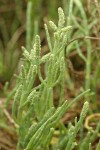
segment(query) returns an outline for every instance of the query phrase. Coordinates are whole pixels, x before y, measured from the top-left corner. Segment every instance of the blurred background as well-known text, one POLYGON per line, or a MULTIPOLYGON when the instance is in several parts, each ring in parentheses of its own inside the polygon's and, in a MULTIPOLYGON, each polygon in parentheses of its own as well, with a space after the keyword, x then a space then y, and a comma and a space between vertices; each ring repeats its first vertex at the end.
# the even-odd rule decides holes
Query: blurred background
MULTIPOLYGON (((62 2, 58 2, 57 0, 53 1, 37 0, 33 0, 29 1, 23 0, 9 0, 3 1, 5 0, 0 0, 0 87, 2 88, 6 81, 10 81, 14 72, 15 71, 18 64, 18 61, 22 53, 21 46, 26 46, 27 44, 27 31, 29 35, 31 31, 30 40, 32 41, 34 38, 35 34, 40 34, 42 42, 44 42, 44 22, 45 22, 47 18, 53 18, 53 20, 57 20, 57 9, 60 5, 61 7, 62 2), (31 18, 31 23, 30 21, 31 18)), ((31 46, 27 47, 30 48, 30 47, 31 46)))
MULTIPOLYGON (((18 61, 21 56, 22 53, 21 46, 26 46, 29 50, 32 46, 32 42, 34 41, 34 35, 39 34, 41 38, 41 41, 42 47, 47 45, 44 30, 44 23, 48 23, 48 20, 52 20, 56 22, 58 18, 57 14, 57 10, 60 5, 64 10, 66 17, 66 21, 70 23, 68 24, 74 25, 74 33, 76 34, 71 34, 71 38, 75 37, 76 36, 80 36, 81 34, 77 27, 75 30, 75 21, 74 19, 76 19, 76 23, 77 25, 77 21, 80 25, 84 26, 84 21, 81 14, 77 8, 77 6, 74 2, 73 8, 73 12, 74 18, 73 20, 73 17, 70 17, 70 13, 69 11, 71 6, 70 5, 70 0, 60 0, 62 1, 54 0, 47 1, 43 0, 9 0, 3 1, 5 0, 0 0, 0 88, 2 89, 6 81, 10 81, 18 65, 18 61), (75 31, 76 29, 78 32, 75 31), (67 20, 69 19, 70 21, 67 20)), ((90 32, 88 36, 95 36, 95 37, 99 36, 99 27, 100 23, 99 20, 100 15, 99 6, 96 0, 91 1, 89 0, 81 0, 83 7, 87 17, 87 24, 91 26, 90 32)), ((95 40, 93 42, 93 49, 96 45, 97 48, 99 42, 95 40)), ((85 25, 84 29, 84 31, 86 27, 85 25)), ((71 48, 74 49, 75 51, 75 48, 71 48)))
MULTIPOLYGON (((68 47, 66 51, 68 63, 68 69, 69 77, 67 83, 68 87, 67 88, 67 93, 66 97, 70 99, 76 96, 80 89, 86 89, 90 88, 91 90, 96 91, 92 101, 91 106, 94 112, 98 112, 100 107, 100 101, 99 103, 100 95, 100 2, 96 0, 54 0, 9 0, 3 1, 5 0, 0 0, 0 95, 1 99, 0 104, 1 105, 3 101, 8 94, 12 90, 15 85, 15 79, 14 74, 17 74, 20 68, 20 61, 19 61, 22 56, 22 51, 21 46, 25 46, 29 52, 34 42, 34 38, 36 34, 39 34, 41 38, 42 51, 42 55, 46 54, 49 50, 48 47, 44 27, 44 23, 48 24, 48 21, 51 20, 57 23, 58 17, 58 7, 62 7, 65 13, 66 17, 66 25, 72 25, 73 29, 71 33, 69 34, 68 38, 68 42, 73 41, 77 38, 77 42, 72 42, 68 47), (86 73, 87 63, 89 59, 91 59, 90 64, 89 84, 87 86, 86 73), (85 38, 89 39, 89 43, 84 40, 85 38), (71 1, 74 1, 73 5, 72 5, 71 1), (86 62, 85 59, 86 56, 86 62)), ((17 141, 17 134, 16 137, 11 125, 9 129, 5 123, 8 120, 3 117, 6 112, 3 114, 0 111, 0 120, 1 126, 5 132, 0 132, 0 143, 5 150, 11 150, 15 149, 17 141), (5 137, 6 135, 7 139, 3 140, 2 137, 5 137)), ((70 118, 75 115, 80 113, 80 106, 78 107, 79 111, 70 114, 70 118)), ((11 112, 11 109, 9 108, 8 112, 11 112)), ((55 100, 57 97, 55 94, 55 100)), ((49 33, 53 36, 51 32, 49 33)))

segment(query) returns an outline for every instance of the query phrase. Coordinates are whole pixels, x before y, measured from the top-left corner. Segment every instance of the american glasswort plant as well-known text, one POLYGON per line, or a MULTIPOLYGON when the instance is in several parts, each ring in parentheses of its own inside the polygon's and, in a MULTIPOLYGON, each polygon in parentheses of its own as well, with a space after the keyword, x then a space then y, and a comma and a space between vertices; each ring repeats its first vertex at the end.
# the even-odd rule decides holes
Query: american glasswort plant
MULTIPOLYGON (((49 48, 50 52, 42 57, 41 56, 41 45, 40 36, 36 35, 32 49, 29 51, 23 47, 23 64, 22 64, 19 76, 17 78, 17 83, 15 89, 15 93, 14 100, 12 108, 12 114, 14 119, 16 123, 16 127, 18 132, 18 139, 17 150, 19 150, 22 148, 26 150, 51 150, 49 149, 56 150, 71 150, 75 148, 75 147, 80 150, 86 149, 88 150, 92 150, 91 144, 92 144, 98 135, 98 131, 100 130, 100 122, 97 126, 96 130, 92 134, 91 129, 87 134, 87 136, 83 139, 77 142, 77 135, 81 128, 84 120, 89 108, 89 103, 86 101, 84 104, 82 111, 80 115, 80 119, 75 118, 74 124, 70 123, 67 128, 61 120, 62 117, 73 104, 90 91, 89 89, 88 89, 79 95, 75 98, 69 103, 68 101, 64 99, 65 76, 66 68, 65 49, 67 42, 67 32, 71 32, 69 31, 72 30, 72 26, 65 26, 65 17, 62 8, 58 8, 58 13, 59 17, 58 21, 58 25, 51 21, 50 20, 49 25, 52 30, 54 35, 53 39, 52 41, 49 32, 48 27, 45 23, 45 30, 49 48), (59 87, 60 89, 59 93, 58 106, 55 107, 54 102, 54 88, 56 88, 59 87), (42 76, 41 69, 41 64, 44 64, 44 72, 45 76, 42 76), (36 82, 37 76, 39 79, 39 83, 37 86, 36 82), (54 137, 57 136, 57 138, 54 137)), ((100 146, 100 143, 99 143, 96 150, 99 150, 100 146)))

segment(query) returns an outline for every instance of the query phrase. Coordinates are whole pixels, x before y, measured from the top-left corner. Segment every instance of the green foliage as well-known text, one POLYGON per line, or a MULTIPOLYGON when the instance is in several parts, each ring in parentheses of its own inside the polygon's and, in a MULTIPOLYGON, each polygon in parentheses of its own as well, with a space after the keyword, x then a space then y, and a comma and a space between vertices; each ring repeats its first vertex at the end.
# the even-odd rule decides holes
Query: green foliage
MULTIPOLYGON (((68 127, 65 127, 61 120, 63 116, 71 106, 83 96, 87 94, 90 90, 88 89, 79 95, 70 103, 64 99, 64 92, 65 76, 66 68, 65 51, 67 43, 67 34, 72 28, 72 26, 65 26, 65 17, 62 8, 58 8, 58 16, 59 14, 58 27, 54 22, 50 21, 49 23, 54 35, 52 43, 51 37, 49 33, 48 26, 45 24, 46 35, 50 52, 42 57, 41 56, 41 45, 40 38, 37 34, 34 41, 33 47, 30 51, 24 48, 23 49, 23 57, 24 55, 23 64, 21 67, 20 75, 18 76, 15 95, 13 104, 12 109, 12 114, 15 121, 18 125, 18 132, 19 138, 18 142, 17 149, 23 148, 26 150, 36 150, 40 149, 49 150, 50 148, 56 150, 72 150, 75 146, 80 150, 86 148, 87 150, 91 149, 91 144, 96 138, 100 127, 99 123, 96 130, 93 135, 90 139, 91 131, 89 131, 86 137, 79 144, 77 140, 77 135, 81 128, 84 120, 89 109, 89 105, 88 102, 85 102, 79 120, 75 119, 75 123, 73 126, 70 122, 68 127), (60 86, 60 90, 58 102, 58 106, 59 107, 55 108, 54 103, 54 88, 56 88, 60 86), (45 77, 42 77, 41 69, 40 68, 41 64, 44 64, 44 69, 46 66, 45 73, 45 77), (53 139, 58 130, 58 137, 55 143, 53 139), (36 79, 37 75, 41 83, 38 85, 36 85, 36 79)), ((98 150, 99 144, 97 148, 98 150)))
MULTIPOLYGON (((100 75, 99 71, 100 63, 99 58, 100 56, 98 52, 97 47, 94 53, 93 50, 94 49, 93 42, 95 38, 94 32, 94 26, 98 26, 98 21, 99 17, 96 17, 96 11, 98 8, 99 7, 95 8, 94 6, 93 11, 92 8, 92 7, 99 3, 97 2, 99 1, 93 2, 95 3, 89 2, 89 4, 88 4, 91 9, 89 7, 90 11, 91 11, 89 15, 88 12, 85 7, 87 1, 73 0, 68 1, 67 10, 66 7, 66 0, 63 0, 63 6, 64 10, 68 16, 67 19, 67 25, 73 25, 73 30, 69 33, 68 34, 68 39, 69 43, 66 49, 66 56, 68 59, 72 51, 78 51, 76 52, 79 56, 79 59, 83 62, 84 66, 85 80, 84 78, 82 88, 84 90, 91 89, 94 95, 94 96, 91 97, 91 101, 89 97, 88 98, 88 93, 85 97, 85 100, 90 100, 90 102, 94 104, 94 108, 92 108, 96 111, 98 111, 97 100, 97 88, 99 81, 99 75, 100 75), (97 66, 94 70, 94 65, 96 59, 96 66, 97 66), (83 49, 85 49, 85 52, 83 52, 83 49), (91 36, 93 36, 94 34, 94 37, 91 36), (93 51, 93 56, 92 54, 93 51), (94 15, 94 19, 93 17, 94 15), (98 54, 98 58, 97 56, 98 54)), ((72 82, 74 88, 74 85, 75 87, 75 82, 74 84, 72 77, 69 76, 69 69, 67 72, 69 77, 67 78, 72 82)), ((72 62, 71 68, 73 72, 75 65, 72 62)), ((75 61, 76 67, 79 65, 77 61, 76 63, 75 61)), ((95 41, 95 43, 99 43, 99 38, 98 41, 95 41)), ((75 89, 73 88, 69 88, 72 90, 75 89)), ((70 84, 67 85, 70 87, 70 84)), ((98 32, 97 35, 99 37, 98 32)))
MULTIPOLYGON (((99 35, 100 25, 99 21, 100 13, 98 5, 98 1, 93 1, 96 6, 91 12, 90 9, 95 6, 90 7, 91 3, 89 0, 86 8, 86 1, 82 0, 70 0, 68 1, 64 0, 61 2, 56 1, 45 1, 44 6, 42 6, 44 1, 40 0, 27 0, 27 10, 25 19, 23 16, 23 6, 24 1, 15 0, 16 8, 14 12, 15 17, 12 22, 11 29, 10 33, 8 32, 9 26, 5 19, 1 19, 0 28, 2 29, 0 32, 1 37, 0 42, 0 79, 1 83, 5 83, 5 81, 10 80, 15 69, 18 61, 19 53, 15 49, 20 45, 17 41, 26 28, 26 48, 22 47, 23 52, 23 56, 22 63, 20 71, 20 75, 17 76, 16 86, 8 96, 8 83, 5 84, 4 89, 4 93, 7 97, 6 104, 6 109, 14 94, 14 99, 12 109, 12 115, 15 121, 15 127, 17 128, 18 136, 18 141, 17 148, 18 150, 22 148, 26 150, 42 150, 40 149, 49 150, 49 149, 56 150, 70 150, 74 149, 83 150, 92 150, 92 146, 100 135, 100 122, 96 124, 95 130, 90 127, 84 134, 84 120, 89 109, 89 114, 93 111, 98 112, 97 97, 97 87, 100 80, 99 78, 100 74, 100 65, 99 52, 98 50, 100 45, 99 42, 91 42, 94 38, 97 40, 99 35), (48 22, 45 17, 44 19, 45 23, 44 27, 48 44, 49 52, 43 56, 41 56, 41 44, 42 42, 37 34, 40 32, 40 23, 43 18, 42 8, 47 5, 44 12, 46 11, 50 14, 47 16, 51 19, 53 15, 56 23, 56 8, 62 3, 64 11, 60 8, 58 10, 58 24, 51 21, 48 22), (79 119, 75 118, 75 120, 72 124, 71 122, 66 125, 62 122, 62 118, 73 105, 80 100, 82 100, 82 97, 84 97, 84 104, 79 119), (73 63, 70 59, 70 57, 74 50, 75 51, 84 65, 84 77, 83 82, 77 90, 75 86, 76 82, 73 76, 73 72, 75 74, 74 65, 81 65, 75 60, 73 63), (74 97, 72 101, 65 100, 65 93, 68 91, 74 92, 74 97), (57 105, 54 104, 55 100, 55 89, 57 93, 57 105), (93 105, 93 109, 89 106, 88 101, 93 105), (23 21, 24 23, 26 17, 26 24, 23 25, 23 21), (65 17, 64 12, 65 12, 67 18, 65 17), (96 13, 98 13, 98 17, 97 17, 96 13), (37 78, 39 81, 37 84, 37 78), (80 95, 80 90, 82 92, 80 95), (89 92, 91 89, 91 93, 89 92), (90 37, 95 36, 97 37, 90 37)), ((4 107, 0 106, 0 127, 8 131, 9 129, 12 130, 12 128, 8 128, 4 114, 4 107)), ((9 15, 12 20, 12 13, 4 13, 4 18, 9 17, 9 15)), ((100 150, 100 141, 95 147, 96 150, 100 150)), ((69 94, 67 98, 70 98, 69 94)), ((2 1, 1 3, 6 3, 2 1)))

